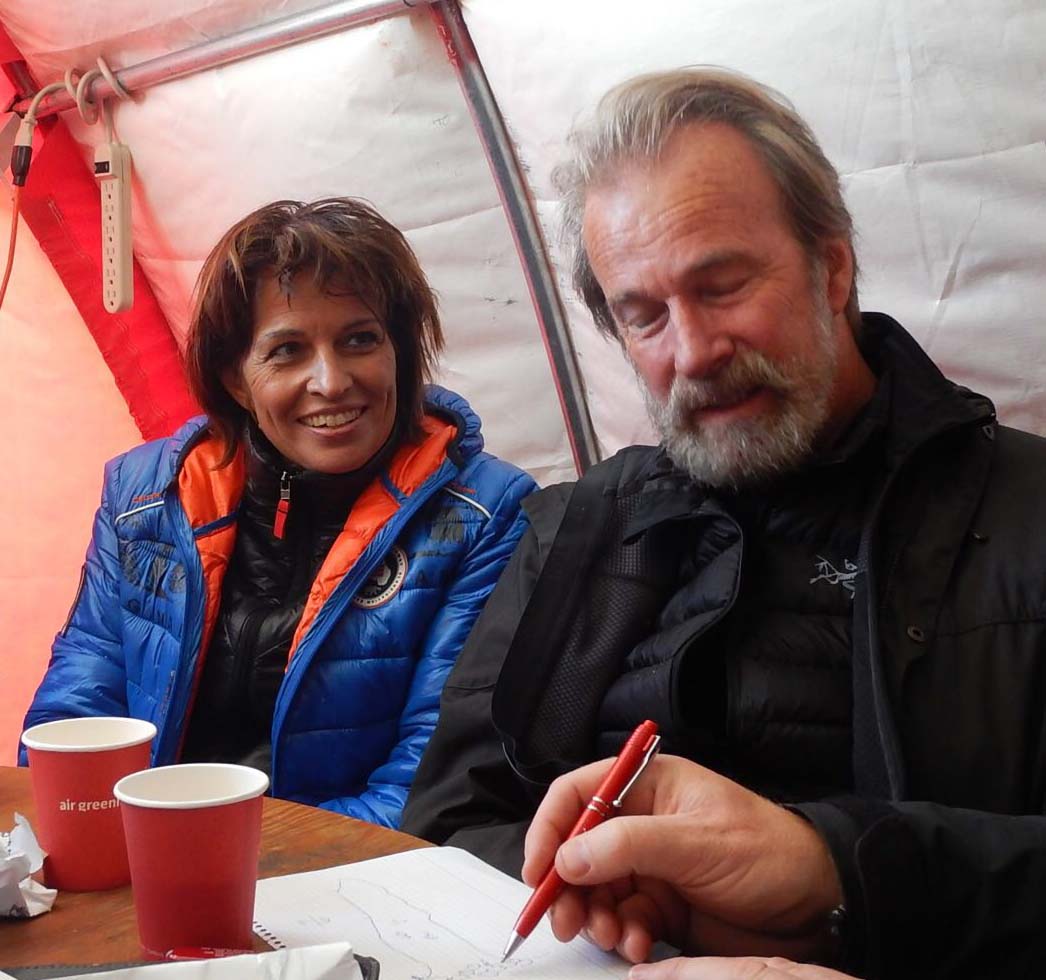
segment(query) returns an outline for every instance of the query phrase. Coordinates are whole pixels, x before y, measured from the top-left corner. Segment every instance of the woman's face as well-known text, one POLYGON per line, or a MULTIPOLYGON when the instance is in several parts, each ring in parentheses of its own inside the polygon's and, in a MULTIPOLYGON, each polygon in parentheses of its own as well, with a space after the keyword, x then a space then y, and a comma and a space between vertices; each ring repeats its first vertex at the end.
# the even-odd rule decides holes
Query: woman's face
POLYGON ((226 387, 235 400, 254 416, 262 432, 287 459, 303 467, 326 473, 345 473, 360 468, 382 447, 393 429, 397 406, 395 350, 385 325, 359 297, 350 294, 334 295, 319 291, 309 276, 298 276, 291 285, 289 296, 284 294, 273 277, 261 281, 255 298, 253 339, 237 374, 224 378, 226 387))

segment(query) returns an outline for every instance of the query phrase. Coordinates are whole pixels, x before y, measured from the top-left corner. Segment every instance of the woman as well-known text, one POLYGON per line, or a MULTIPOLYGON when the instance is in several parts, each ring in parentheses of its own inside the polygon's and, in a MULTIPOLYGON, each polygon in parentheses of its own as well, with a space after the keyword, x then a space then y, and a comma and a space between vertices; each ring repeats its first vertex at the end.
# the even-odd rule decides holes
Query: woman
POLYGON ((171 437, 139 447, 109 463, 81 587, 24 724, 78 715, 132 715, 156 723, 153 765, 190 761, 245 762, 270 772, 273 794, 396 827, 420 755, 435 725, 443 681, 525 525, 519 502, 535 485, 524 472, 483 452, 479 420, 461 396, 423 383, 444 343, 433 295, 403 235, 367 205, 350 198, 304 203, 280 201, 257 210, 230 229, 206 260, 200 276, 186 355, 189 382, 208 416, 191 420, 171 437))

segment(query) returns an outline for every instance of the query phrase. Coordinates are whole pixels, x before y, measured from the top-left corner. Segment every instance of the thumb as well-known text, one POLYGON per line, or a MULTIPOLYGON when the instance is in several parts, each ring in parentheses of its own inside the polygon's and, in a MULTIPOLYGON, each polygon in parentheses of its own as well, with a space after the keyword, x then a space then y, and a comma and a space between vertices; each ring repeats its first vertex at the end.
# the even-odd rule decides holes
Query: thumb
POLYGON ((797 963, 782 958, 743 957, 739 958, 721 957, 701 957, 697 958, 676 958, 654 963, 637 964, 629 971, 628 980, 758 980, 831 980, 858 980, 856 978, 822 966, 797 963))
POLYGON ((651 877, 674 884, 691 870, 693 842, 689 841, 689 847, 681 847, 678 841, 686 839, 686 835, 674 834, 667 824, 671 819, 664 816, 622 816, 609 821, 564 843, 556 854, 556 870, 565 882, 576 885, 594 885, 610 882, 633 874, 651 877))
POLYGON ((715 973, 714 968, 706 969, 710 962, 685 958, 675 958, 653 963, 638 964, 631 968, 628 974, 628 980, 726 980, 730 977, 739 977, 740 975, 730 970, 728 961, 725 968, 715 973))

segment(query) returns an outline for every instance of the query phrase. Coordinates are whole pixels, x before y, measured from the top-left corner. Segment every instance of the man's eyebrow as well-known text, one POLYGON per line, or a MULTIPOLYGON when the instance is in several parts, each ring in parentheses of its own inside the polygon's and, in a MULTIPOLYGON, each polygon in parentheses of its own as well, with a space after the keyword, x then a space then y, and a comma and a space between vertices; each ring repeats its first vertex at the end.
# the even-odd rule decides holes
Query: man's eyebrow
POLYGON ((637 290, 630 290, 607 298, 607 304, 612 311, 623 306, 627 306, 633 303, 642 303, 648 301, 649 298, 643 293, 637 290))
POLYGON ((735 249, 722 249, 709 253, 686 269, 684 276, 688 278, 729 265, 738 264, 747 264, 751 262, 751 257, 748 253, 735 249))
MULTIPOLYGON (((734 249, 721 249, 706 254, 683 271, 683 280, 687 281, 708 272, 735 264, 749 264, 752 258, 745 252, 734 249)), ((607 298, 607 304, 613 313, 616 309, 634 303, 649 302, 649 296, 638 290, 627 290, 607 298)))

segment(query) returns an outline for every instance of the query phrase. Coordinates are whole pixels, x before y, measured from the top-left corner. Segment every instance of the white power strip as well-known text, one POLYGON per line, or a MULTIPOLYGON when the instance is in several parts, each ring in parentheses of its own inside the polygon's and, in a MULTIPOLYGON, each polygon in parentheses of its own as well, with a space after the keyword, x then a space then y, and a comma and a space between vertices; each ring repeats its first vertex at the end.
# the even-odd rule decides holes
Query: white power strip
POLYGON ((114 142, 101 144, 96 150, 94 168, 101 192, 102 268, 102 290, 105 309, 111 313, 121 312, 130 308, 133 302, 133 266, 131 204, 131 156, 128 146, 114 142))

